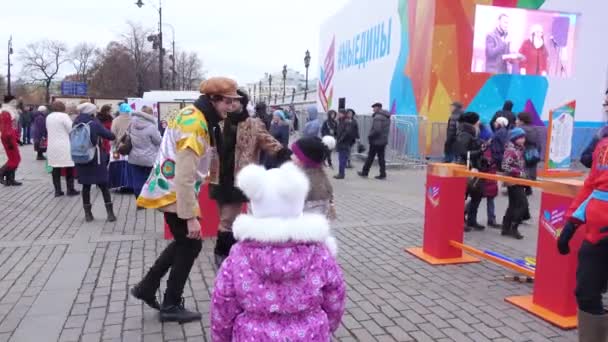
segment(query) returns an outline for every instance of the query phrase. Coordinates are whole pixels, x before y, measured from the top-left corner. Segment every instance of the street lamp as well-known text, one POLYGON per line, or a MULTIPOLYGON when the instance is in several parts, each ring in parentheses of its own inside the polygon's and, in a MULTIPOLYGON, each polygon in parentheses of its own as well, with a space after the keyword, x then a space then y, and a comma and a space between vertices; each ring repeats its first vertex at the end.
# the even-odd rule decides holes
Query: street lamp
POLYGON ((296 89, 294 88, 292 88, 292 98, 291 103, 293 104, 295 100, 296 89))
MULTIPOLYGON (((163 58, 164 56, 163 42, 162 35, 162 0, 159 0, 159 5, 158 9, 159 17, 159 34, 154 38, 151 36, 148 37, 148 41, 152 41, 156 45, 158 46, 159 50, 159 86, 161 90, 163 89, 164 81, 163 82, 164 76, 164 70, 163 72, 164 64, 163 58)), ((144 5, 143 0, 139 0, 135 3, 140 9, 144 5)))
POLYGON ((286 89, 286 85, 287 69, 287 65, 284 65, 283 68, 282 72, 283 80, 283 104, 285 101, 286 89))
POLYGON ((168 57, 172 61, 172 65, 171 69, 172 73, 171 77, 172 83, 172 89, 176 91, 176 74, 177 76, 176 67, 176 61, 177 55, 176 57, 175 36, 175 30, 173 26, 170 24, 166 23, 162 25, 164 25, 170 27, 172 31, 172 54, 168 57))
POLYGON ((262 98, 262 82, 260 79, 258 88, 259 92, 259 96, 258 96, 261 103, 263 99, 262 98))
POLYGON ((11 92, 11 65, 12 67, 11 60, 11 55, 13 54, 12 39, 12 35, 11 35, 8 41, 8 51, 7 55, 8 59, 7 83, 7 95, 12 95, 11 92))
POLYGON ((309 50, 307 50, 305 54, 304 62, 306 70, 306 81, 305 88, 304 101, 306 101, 307 97, 308 90, 309 90, 308 86, 309 70, 310 62, 311 58, 309 50))
POLYGON ((269 101, 268 102, 270 103, 272 99, 272 76, 269 72, 268 78, 269 86, 269 98, 268 96, 269 101))
POLYGON ((253 102, 254 104, 258 103, 256 101, 256 96, 257 84, 254 84, 253 89, 253 102))

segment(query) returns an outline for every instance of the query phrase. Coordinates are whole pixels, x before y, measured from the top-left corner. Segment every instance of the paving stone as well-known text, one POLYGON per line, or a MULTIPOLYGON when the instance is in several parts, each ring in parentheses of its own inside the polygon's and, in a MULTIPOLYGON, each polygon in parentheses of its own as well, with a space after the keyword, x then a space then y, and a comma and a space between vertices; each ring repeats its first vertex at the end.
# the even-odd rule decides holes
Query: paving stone
MULTIPOLYGON (((77 278, 71 273, 62 280, 59 265, 86 264, 76 268, 81 272, 70 298, 59 303, 65 310, 65 316, 55 318, 56 338, 50 340, 111 341, 210 341, 209 308, 215 273, 212 265, 214 240, 203 241, 203 251, 194 266, 184 294, 189 307, 199 310, 203 315, 202 322, 184 325, 158 323, 158 312, 129 297, 127 290, 138 282, 167 244, 162 237, 163 214, 153 211, 136 211, 132 195, 112 194, 119 222, 109 224, 100 219, 85 225, 80 209, 80 198, 55 199, 49 187, 48 176, 29 153, 23 153, 23 166, 18 173, 28 180, 21 189, 3 188, 0 194, 0 212, 12 211, 0 218, 0 342, 9 338, 25 321, 34 322, 33 318, 25 317, 47 286, 61 286, 65 280, 77 278)), ((532 292, 529 285, 503 282, 505 270, 488 262, 472 265, 433 267, 405 253, 403 247, 421 245, 424 208, 424 170, 392 171, 388 182, 374 182, 353 177, 334 185, 339 216, 332 228, 341 248, 338 255, 348 287, 347 311, 334 341, 473 341, 478 342, 535 341, 576 342, 576 331, 563 332, 504 302, 501 298, 532 292)), ((479 248, 496 250, 507 255, 534 255, 536 248, 536 222, 532 222, 523 241, 503 239, 493 230, 465 235, 466 243, 479 248)), ((94 191, 94 214, 101 218, 105 215, 101 196, 94 191)), ((496 212, 504 212, 507 198, 498 196, 496 212)), ((538 210, 539 195, 534 195, 530 202, 533 211, 538 210)), ((41 342, 50 336, 41 330, 41 342)), ((484 222, 485 210, 480 210, 480 220, 484 222)), ((164 279, 157 296, 162 294, 165 284, 164 279)))

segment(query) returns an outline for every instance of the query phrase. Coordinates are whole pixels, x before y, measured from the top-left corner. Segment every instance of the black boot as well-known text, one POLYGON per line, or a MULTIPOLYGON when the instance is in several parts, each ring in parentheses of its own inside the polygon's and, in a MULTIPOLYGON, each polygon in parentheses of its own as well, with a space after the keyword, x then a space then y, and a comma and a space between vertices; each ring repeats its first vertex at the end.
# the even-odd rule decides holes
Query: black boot
POLYGON ((56 177, 54 171, 53 179, 52 179, 55 192, 55 197, 60 197, 65 195, 65 194, 61 189, 61 181, 60 177, 56 177))
POLYGON ((511 225, 513 226, 512 227, 510 232, 510 236, 518 240, 522 240, 524 237, 518 230, 519 223, 515 223, 511 225))
POLYGON ((184 299, 182 298, 179 303, 172 303, 168 300, 166 292, 165 294, 162 306, 160 310, 160 322, 177 322, 181 324, 197 321, 201 320, 202 316, 199 312, 195 312, 185 309, 184 304, 184 299))
POLYGON ((113 203, 111 202, 107 203, 105 203, 105 205, 107 213, 107 222, 115 222, 117 219, 113 211, 113 203))
POLYGON ((232 232, 219 231, 217 239, 216 244, 214 251, 214 259, 216 267, 219 270, 223 262, 229 255, 231 248, 236 242, 236 241, 232 232))
POLYGON ((7 179, 5 183, 6 186, 21 186, 22 184, 21 182, 17 182, 15 179, 16 170, 10 170, 12 171, 8 171, 6 174, 7 179))
POLYGON ((85 214, 85 221, 88 222, 92 222, 94 219, 92 212, 92 205, 88 204, 89 205, 85 204, 83 206, 85 214))
POLYGON ((489 227, 497 229, 501 229, 502 227, 501 225, 497 223, 495 219, 490 219, 492 220, 488 220, 488 227, 489 227))
POLYGON ((74 197, 72 196, 77 196, 81 193, 80 192, 75 190, 74 183, 74 177, 70 175, 69 174, 66 178, 67 190, 67 196, 74 197))
POLYGON ((37 156, 36 160, 41 161, 47 160, 46 159, 42 152, 38 152, 37 155, 37 156))
POLYGON ((0 184, 5 185, 6 181, 6 166, 2 166, 1 168, 0 166, 0 184))
POLYGON ((512 226, 511 221, 506 215, 503 219, 501 235, 504 236, 510 236, 512 226))
POLYGON ((158 310, 160 310, 161 309, 160 304, 157 299, 155 295, 156 294, 148 294, 142 289, 144 288, 141 284, 141 283, 131 288, 130 293, 133 297, 143 301, 146 304, 151 308, 158 310))

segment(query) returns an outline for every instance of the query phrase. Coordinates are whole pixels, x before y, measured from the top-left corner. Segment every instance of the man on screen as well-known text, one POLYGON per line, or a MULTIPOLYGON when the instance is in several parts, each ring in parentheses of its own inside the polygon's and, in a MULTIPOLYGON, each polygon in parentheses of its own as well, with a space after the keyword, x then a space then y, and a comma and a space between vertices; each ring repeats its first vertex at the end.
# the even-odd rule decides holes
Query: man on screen
POLYGON ((508 35, 509 17, 505 14, 501 14, 498 19, 498 24, 495 30, 490 33, 486 36, 486 72, 498 74, 507 73, 507 58, 510 53, 510 39, 508 35))

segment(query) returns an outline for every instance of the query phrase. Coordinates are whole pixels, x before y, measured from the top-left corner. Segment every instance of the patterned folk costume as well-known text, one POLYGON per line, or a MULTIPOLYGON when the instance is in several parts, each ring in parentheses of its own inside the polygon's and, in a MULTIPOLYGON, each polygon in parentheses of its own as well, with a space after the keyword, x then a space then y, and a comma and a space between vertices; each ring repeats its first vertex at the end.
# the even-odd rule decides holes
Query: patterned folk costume
MULTIPOLYGON (((175 187, 176 161, 177 152, 190 148, 200 159, 197 170, 197 178, 193 189, 197 195, 209 169, 212 153, 205 153, 210 146, 210 141, 207 122, 203 113, 194 106, 188 106, 181 110, 175 119, 170 121, 163 137, 158 155, 151 174, 145 184, 137 201, 139 206, 151 209, 161 209, 174 204, 177 200, 175 187)), ((194 216, 200 216, 200 210, 196 205, 194 216)))

